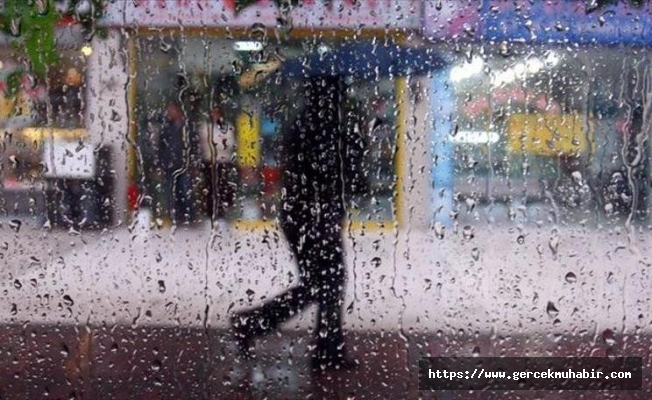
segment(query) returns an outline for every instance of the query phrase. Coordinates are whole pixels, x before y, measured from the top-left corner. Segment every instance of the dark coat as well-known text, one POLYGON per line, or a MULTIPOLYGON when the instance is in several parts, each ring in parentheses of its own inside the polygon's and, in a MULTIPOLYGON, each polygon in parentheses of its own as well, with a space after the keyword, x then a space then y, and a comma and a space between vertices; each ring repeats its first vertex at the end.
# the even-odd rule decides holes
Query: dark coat
POLYGON ((362 162, 364 143, 359 130, 354 130, 351 120, 343 109, 343 86, 338 78, 316 78, 304 83, 305 107, 292 124, 284 136, 282 162, 283 173, 282 217, 314 224, 321 221, 340 222, 345 218, 347 201, 356 184, 352 184, 363 171, 358 167, 362 162))

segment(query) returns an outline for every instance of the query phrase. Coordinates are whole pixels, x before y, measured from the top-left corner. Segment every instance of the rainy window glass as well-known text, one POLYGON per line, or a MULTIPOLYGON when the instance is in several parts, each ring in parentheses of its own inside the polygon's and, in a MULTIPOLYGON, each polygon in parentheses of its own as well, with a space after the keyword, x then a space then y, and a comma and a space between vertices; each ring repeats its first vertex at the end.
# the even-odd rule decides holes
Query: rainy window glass
POLYGON ((639 0, 0 0, 0 294, 0 399, 577 399, 652 399, 650 374, 652 230, 652 1, 639 0), (609 379, 570 377, 573 369, 617 374, 609 379), (526 374, 555 370, 567 376, 535 378, 526 374))

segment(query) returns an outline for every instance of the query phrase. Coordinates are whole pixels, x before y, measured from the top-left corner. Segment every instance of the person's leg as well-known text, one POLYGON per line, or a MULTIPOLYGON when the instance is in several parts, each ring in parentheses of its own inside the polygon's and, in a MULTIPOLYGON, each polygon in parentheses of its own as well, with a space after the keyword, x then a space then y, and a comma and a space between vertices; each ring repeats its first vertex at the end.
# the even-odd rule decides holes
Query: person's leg
POLYGON ((174 190, 175 190, 175 181, 174 174, 169 171, 163 175, 162 184, 163 191, 162 195, 163 199, 162 204, 164 208, 163 213, 164 216, 169 219, 172 224, 176 225, 178 216, 176 212, 176 198, 174 190))
POLYGON ((338 222, 321 227, 321 235, 318 246, 313 254, 314 263, 318 266, 319 276, 319 290, 317 296, 319 307, 316 336, 316 348, 313 357, 313 368, 320 369, 340 366, 343 362, 348 361, 346 351, 342 325, 342 312, 346 279, 346 274, 341 233, 341 227, 338 222))
POLYGON ((226 199, 225 193, 225 188, 228 188, 228 178, 227 174, 228 170, 226 165, 222 163, 218 163, 216 171, 215 190, 216 195, 215 199, 216 203, 216 214, 217 218, 224 218, 226 214, 226 209, 225 205, 226 199))
POLYGON ((177 178, 175 196, 176 215, 177 223, 191 222, 194 218, 194 213, 192 189, 192 185, 190 176, 187 172, 182 174, 177 178))
POLYGON ((284 232, 297 263, 299 271, 299 281, 297 286, 285 291, 264 303, 259 307, 238 313, 234 316, 232 322, 238 332, 247 340, 253 337, 263 335, 278 328, 282 324, 316 300, 315 282, 319 281, 315 268, 311 265, 312 261, 309 256, 312 251, 313 243, 305 238, 309 236, 305 234, 305 225, 294 222, 284 222, 283 227, 284 232))

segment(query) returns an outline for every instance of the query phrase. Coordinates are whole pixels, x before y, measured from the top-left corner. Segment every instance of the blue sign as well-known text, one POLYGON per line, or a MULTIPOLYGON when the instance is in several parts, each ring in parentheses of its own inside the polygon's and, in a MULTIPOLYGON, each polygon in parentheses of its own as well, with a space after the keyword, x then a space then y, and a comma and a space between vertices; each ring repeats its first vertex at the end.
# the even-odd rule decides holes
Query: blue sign
POLYGON ((588 13, 585 0, 522 1, 510 2, 499 0, 484 0, 480 22, 482 35, 485 40, 534 42, 543 43, 556 43, 616 45, 620 44, 633 45, 652 45, 652 5, 647 3, 640 7, 631 6, 627 1, 619 1, 617 5, 602 6, 588 13))
POLYGON ((431 40, 447 40, 455 38, 465 41, 512 41, 528 43, 551 43, 564 44, 637 45, 643 46, 652 44, 652 5, 649 1, 638 7, 631 5, 628 0, 621 0, 615 4, 606 5, 587 11, 587 0, 481 0, 451 0, 447 1, 435 0, 424 0, 424 13, 423 34, 431 40))

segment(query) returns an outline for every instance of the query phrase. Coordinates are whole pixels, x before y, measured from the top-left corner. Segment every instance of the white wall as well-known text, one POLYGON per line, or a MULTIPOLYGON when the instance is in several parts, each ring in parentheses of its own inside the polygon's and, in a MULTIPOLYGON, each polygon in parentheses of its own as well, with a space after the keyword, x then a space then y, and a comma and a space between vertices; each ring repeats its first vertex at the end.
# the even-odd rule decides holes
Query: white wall
POLYGON ((110 29, 106 39, 94 37, 91 44, 93 51, 88 60, 86 120, 91 142, 95 145, 106 145, 111 146, 114 175, 114 190, 115 222, 124 221, 126 214, 126 198, 128 179, 127 161, 128 147, 128 92, 127 87, 128 77, 128 53, 127 38, 117 29, 110 29))
POLYGON ((429 113, 429 103, 426 90, 428 86, 427 78, 423 77, 409 78, 405 105, 404 124, 405 130, 403 138, 404 151, 403 166, 403 213, 404 229, 427 229, 430 225, 431 206, 430 170, 432 162, 430 147, 428 127, 432 125, 432 113, 429 113))

